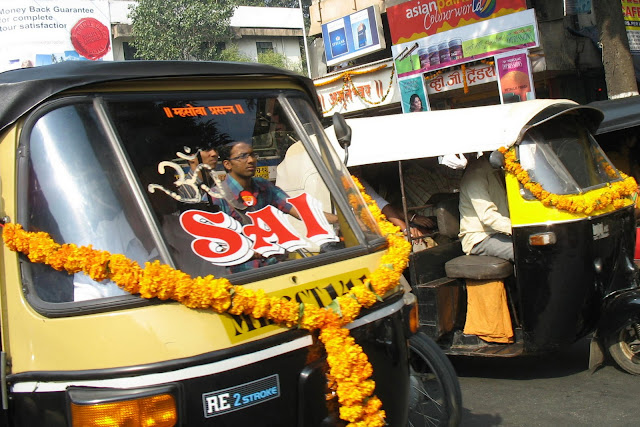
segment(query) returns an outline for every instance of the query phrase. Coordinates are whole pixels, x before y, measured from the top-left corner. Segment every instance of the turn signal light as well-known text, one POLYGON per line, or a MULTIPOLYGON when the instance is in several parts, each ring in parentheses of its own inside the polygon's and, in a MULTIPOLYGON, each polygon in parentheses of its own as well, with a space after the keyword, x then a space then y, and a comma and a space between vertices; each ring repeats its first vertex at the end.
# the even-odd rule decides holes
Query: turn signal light
POLYGON ((410 292, 406 292, 403 297, 404 301, 405 327, 409 329, 410 334, 414 334, 418 331, 419 327, 419 316, 418 309, 417 298, 414 294, 410 292))
POLYGON ((533 246, 542 246, 551 245, 555 244, 557 240, 554 232, 545 232, 533 234, 529 236, 529 244, 533 246))
POLYGON ((419 321, 418 304, 415 304, 412 308, 410 312, 409 326, 412 333, 417 333, 419 328, 419 321))
POLYGON ((174 426, 177 422, 176 402, 173 396, 169 394, 158 395, 129 400, 96 404, 82 405, 71 403, 72 426, 77 427, 88 427, 92 426, 111 427, 131 425, 140 426, 167 427, 174 426))

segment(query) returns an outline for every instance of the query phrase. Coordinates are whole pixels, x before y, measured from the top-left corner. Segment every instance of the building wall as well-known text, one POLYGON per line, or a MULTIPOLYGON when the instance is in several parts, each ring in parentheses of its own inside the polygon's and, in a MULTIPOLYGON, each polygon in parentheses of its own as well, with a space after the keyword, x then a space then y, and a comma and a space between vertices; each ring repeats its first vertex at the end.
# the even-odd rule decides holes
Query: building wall
POLYGON ((258 56, 256 42, 271 42, 275 52, 280 53, 285 55, 290 62, 301 63, 301 52, 298 38, 285 37, 255 36, 244 36, 240 39, 233 41, 238 47, 241 52, 256 61, 258 56))
MULTIPOLYGON (((302 62, 302 54, 299 41, 303 34, 302 28, 303 22, 300 9, 277 8, 239 7, 231 21, 231 25, 235 30, 238 38, 228 42, 237 44, 240 51, 257 62, 257 53, 256 42, 271 42, 275 52, 284 54, 292 64, 298 64, 302 62)), ((125 53, 124 44, 132 41, 131 28, 131 21, 128 16, 130 5, 136 6, 137 1, 125 0, 110 0, 110 11, 112 27, 112 47, 114 60, 125 60, 125 53)))

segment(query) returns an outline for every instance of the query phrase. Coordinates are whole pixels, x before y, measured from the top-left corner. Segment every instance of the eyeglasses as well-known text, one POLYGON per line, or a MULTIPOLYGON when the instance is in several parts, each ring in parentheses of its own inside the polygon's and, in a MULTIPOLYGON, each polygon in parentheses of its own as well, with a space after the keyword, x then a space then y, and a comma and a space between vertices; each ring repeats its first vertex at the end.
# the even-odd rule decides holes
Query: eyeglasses
POLYGON ((251 157, 255 160, 257 160, 259 159, 259 155, 253 152, 249 153, 244 153, 238 156, 231 158, 227 159, 232 161, 235 160, 241 160, 245 161, 250 157, 251 157))

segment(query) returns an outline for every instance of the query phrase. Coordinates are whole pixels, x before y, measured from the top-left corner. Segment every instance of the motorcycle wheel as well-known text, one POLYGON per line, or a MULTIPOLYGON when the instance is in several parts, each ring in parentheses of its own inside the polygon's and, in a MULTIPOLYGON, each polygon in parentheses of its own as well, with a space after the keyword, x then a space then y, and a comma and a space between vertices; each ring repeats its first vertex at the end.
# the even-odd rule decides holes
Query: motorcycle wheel
POLYGON ((610 335, 606 342, 606 346, 610 355, 620 368, 633 375, 640 375, 640 324, 631 321, 618 332, 610 335))
POLYGON ((436 343, 423 333, 419 332, 409 338, 409 356, 410 374, 409 409, 408 426, 412 427, 435 426, 449 426, 454 427, 459 425, 461 420, 462 397, 457 375, 449 360, 436 343))

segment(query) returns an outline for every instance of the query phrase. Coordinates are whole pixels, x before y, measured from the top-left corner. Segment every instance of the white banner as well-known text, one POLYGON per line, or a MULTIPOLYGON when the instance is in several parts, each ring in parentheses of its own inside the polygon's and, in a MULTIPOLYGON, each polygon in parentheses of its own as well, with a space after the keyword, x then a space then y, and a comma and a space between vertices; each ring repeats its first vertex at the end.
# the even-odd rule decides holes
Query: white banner
POLYGON ((44 65, 71 60, 113 60, 109 7, 109 0, 0 0, 0 71, 18 68, 44 65))
POLYGON ((314 80, 319 99, 325 117, 331 116, 336 112, 347 113, 390 104, 400 102, 400 95, 397 89, 396 77, 390 62, 389 63, 351 71, 346 71, 341 74, 321 78, 314 80))

